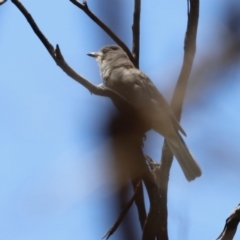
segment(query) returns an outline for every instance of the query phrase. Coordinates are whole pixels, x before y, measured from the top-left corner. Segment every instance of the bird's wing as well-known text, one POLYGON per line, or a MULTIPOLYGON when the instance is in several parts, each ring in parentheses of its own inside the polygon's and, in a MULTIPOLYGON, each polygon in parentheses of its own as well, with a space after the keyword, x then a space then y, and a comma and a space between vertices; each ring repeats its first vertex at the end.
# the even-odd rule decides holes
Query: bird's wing
POLYGON ((157 108, 158 109, 162 112, 167 115, 173 124, 177 131, 178 130, 184 135, 186 136, 186 134, 182 127, 180 125, 173 112, 171 108, 160 92, 158 90, 152 82, 144 73, 139 70, 135 68, 130 68, 128 74, 133 76, 130 78, 133 80, 137 88, 141 89, 142 102, 145 102, 145 104, 149 103, 149 99, 151 101, 151 105, 153 105, 153 108, 157 108))

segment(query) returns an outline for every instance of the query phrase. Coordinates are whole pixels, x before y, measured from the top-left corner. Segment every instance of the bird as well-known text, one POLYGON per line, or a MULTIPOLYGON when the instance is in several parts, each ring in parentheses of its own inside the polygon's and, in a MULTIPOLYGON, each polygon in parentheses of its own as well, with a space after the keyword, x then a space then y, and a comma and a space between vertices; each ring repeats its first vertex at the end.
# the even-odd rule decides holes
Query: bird
MULTIPOLYGON (((99 51, 88 53, 87 55, 95 58, 98 64, 102 80, 104 86, 116 92, 129 102, 137 110, 141 116, 143 116, 150 128, 157 132, 165 138, 170 149, 177 160, 187 180, 191 181, 202 175, 201 169, 196 161, 190 152, 181 135, 187 136, 185 132, 176 118, 170 106, 148 76, 137 68, 136 68, 122 48, 116 45, 102 47, 99 51)), ((116 102, 116 107, 119 107, 116 102)))

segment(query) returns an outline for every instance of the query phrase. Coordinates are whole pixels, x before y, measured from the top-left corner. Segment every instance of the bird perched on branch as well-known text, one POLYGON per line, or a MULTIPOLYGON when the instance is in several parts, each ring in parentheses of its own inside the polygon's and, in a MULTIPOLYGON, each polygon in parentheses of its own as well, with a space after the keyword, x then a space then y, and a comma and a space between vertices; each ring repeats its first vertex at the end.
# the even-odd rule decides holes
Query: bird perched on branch
MULTIPOLYGON (((139 113, 143 117, 150 128, 156 131, 166 138, 168 145, 178 161, 188 181, 193 180, 201 175, 201 169, 191 154, 186 145, 179 132, 186 136, 184 131, 175 117, 170 106, 168 104, 164 98, 152 82, 145 74, 135 67, 126 54, 119 46, 105 46, 100 51, 87 54, 96 59, 100 69, 100 73, 105 86, 115 91, 128 101, 139 113)), ((118 107, 117 103, 114 104, 118 107)))

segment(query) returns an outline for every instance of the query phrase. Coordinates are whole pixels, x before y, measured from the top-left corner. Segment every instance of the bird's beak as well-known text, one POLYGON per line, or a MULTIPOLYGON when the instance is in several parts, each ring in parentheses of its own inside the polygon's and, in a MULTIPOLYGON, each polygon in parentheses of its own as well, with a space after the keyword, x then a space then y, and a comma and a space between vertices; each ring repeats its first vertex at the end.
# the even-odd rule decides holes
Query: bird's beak
POLYGON ((99 52, 91 52, 87 54, 88 56, 96 58, 99 54, 97 53, 99 52))

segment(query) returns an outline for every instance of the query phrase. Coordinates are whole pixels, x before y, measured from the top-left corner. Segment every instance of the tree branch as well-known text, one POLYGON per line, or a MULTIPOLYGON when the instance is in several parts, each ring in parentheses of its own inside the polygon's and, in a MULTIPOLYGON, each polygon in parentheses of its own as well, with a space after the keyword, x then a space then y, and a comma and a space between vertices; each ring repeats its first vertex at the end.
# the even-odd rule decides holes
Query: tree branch
POLYGON ((135 180, 135 179, 132 180, 132 184, 135 191, 136 191, 136 188, 138 188, 135 199, 135 203, 137 208, 139 219, 142 230, 143 230, 147 215, 146 212, 145 206, 144 195, 143 188, 142 179, 138 178, 140 179, 135 180))
POLYGON ((120 215, 117 220, 113 225, 106 233, 102 238, 102 239, 104 238, 108 239, 117 229, 123 220, 129 210, 136 198, 137 194, 139 190, 140 185, 141 187, 141 182, 139 181, 136 186, 135 191, 132 197, 128 203, 121 212, 120 215))
POLYGON ((80 75, 71 68, 64 59, 63 55, 62 54, 58 45, 57 45, 55 49, 53 46, 44 35, 39 28, 35 22, 31 15, 27 10, 22 4, 22 3, 17 0, 12 0, 13 4, 18 8, 27 20, 31 27, 34 32, 40 40, 47 50, 57 65, 69 76, 76 81, 82 85, 90 91, 90 93, 101 96, 108 97, 115 101, 122 101, 127 107, 133 111, 137 111, 136 110, 132 105, 131 103, 130 103, 120 95, 112 90, 101 85, 96 86, 80 75))
POLYGON ((80 3, 76 0, 70 0, 73 4, 79 8, 85 13, 86 13, 89 18, 91 19, 101 28, 120 46, 126 53, 133 64, 135 65, 135 60, 133 56, 130 51, 126 45, 111 29, 105 24, 89 9, 86 1, 83 1, 83 3, 80 3))
MULTIPOLYGON (((132 33, 133 38, 132 49, 132 54, 134 58, 136 67, 139 68, 139 62, 140 42, 140 25, 141 5, 141 0, 135 0, 134 3, 134 11, 133 16, 132 33)), ((143 187, 141 184, 141 188, 138 192, 138 194, 135 200, 135 201, 138 211, 139 218, 142 229, 144 229, 144 225, 147 217, 146 212, 144 201, 144 198, 143 187)))
POLYGON ((216 240, 231 240, 233 239, 237 229, 238 225, 240 221, 240 204, 238 204, 238 205, 226 220, 226 222, 223 230, 219 236, 216 240))
POLYGON ((138 69, 139 67, 139 61, 140 43, 140 22, 141 4, 141 0, 135 0, 134 8, 133 19, 132 31, 133 33, 133 47, 132 54, 135 60, 135 65, 138 69))
MULTIPOLYGON (((173 97, 171 102, 171 106, 175 114, 177 119, 180 121, 183 104, 184 98, 186 91, 187 85, 192 67, 196 49, 196 39, 198 23, 199 11, 199 0, 188 0, 188 20, 186 33, 185 37, 184 48, 184 57, 182 66, 180 74, 175 88, 173 97)), ((167 194, 169 175, 170 169, 172 164, 173 156, 168 146, 166 141, 164 141, 164 145, 162 151, 161 167, 160 171, 161 171, 160 191, 163 198, 162 204, 160 208, 161 212, 160 222, 159 227, 158 239, 164 240, 168 240, 167 219, 168 215, 167 204, 167 194)))
POLYGON ((45 47, 54 60, 56 61, 55 58, 55 50, 53 46, 52 46, 48 40, 43 34, 33 19, 31 15, 21 3, 17 0, 12 0, 13 4, 18 8, 25 17, 28 22, 32 28, 32 29, 38 37, 45 47))
POLYGON ((184 56, 182 68, 175 89, 172 101, 171 102, 171 106, 175 114, 176 118, 180 121, 183 104, 184 99, 188 82, 192 67, 196 50, 196 42, 197 32, 199 13, 199 0, 188 0, 190 11, 189 9, 188 16, 188 20, 187 29, 185 37, 184 48, 184 56))

